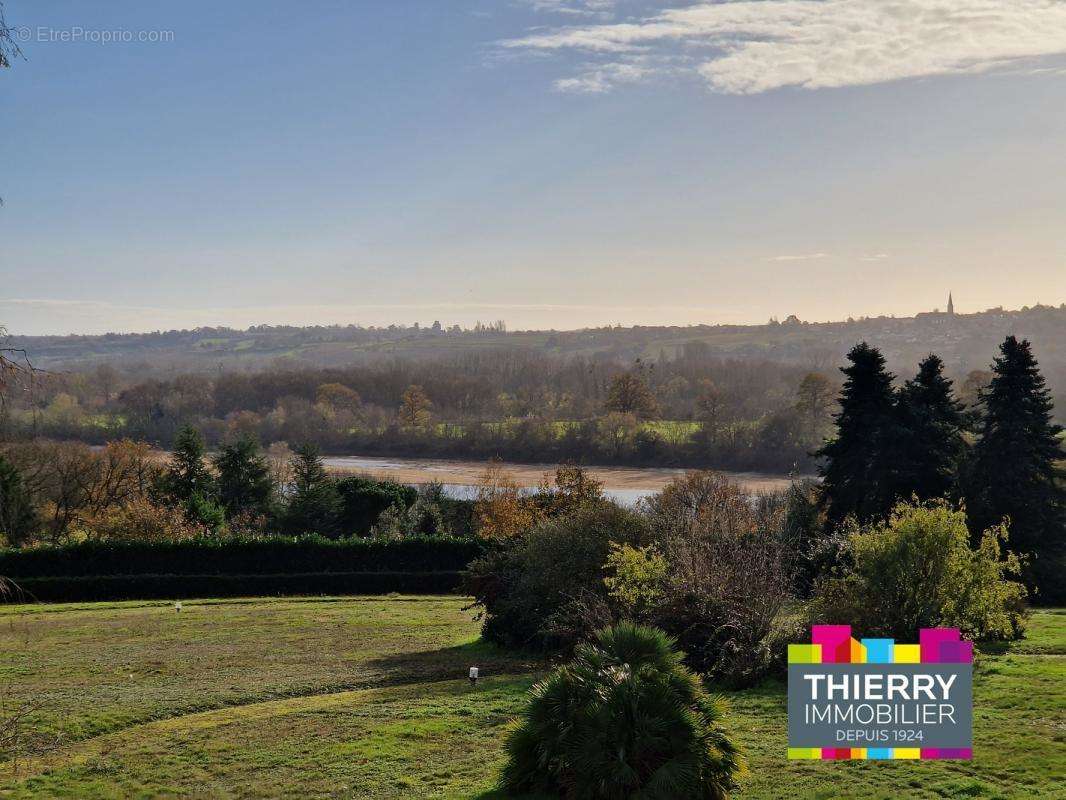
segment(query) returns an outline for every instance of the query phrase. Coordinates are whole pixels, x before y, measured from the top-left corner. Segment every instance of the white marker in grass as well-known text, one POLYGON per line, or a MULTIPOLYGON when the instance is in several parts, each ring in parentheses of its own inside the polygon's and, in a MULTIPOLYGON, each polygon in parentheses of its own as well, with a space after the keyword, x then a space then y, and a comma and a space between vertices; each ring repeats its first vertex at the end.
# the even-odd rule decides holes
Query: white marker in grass
POLYGON ((476 685, 479 675, 479 669, 476 665, 469 668, 469 680, 472 685, 476 685))
POLYGON ((181 601, 176 601, 175 604, 175 611, 179 613, 182 611, 182 605, 181 601))

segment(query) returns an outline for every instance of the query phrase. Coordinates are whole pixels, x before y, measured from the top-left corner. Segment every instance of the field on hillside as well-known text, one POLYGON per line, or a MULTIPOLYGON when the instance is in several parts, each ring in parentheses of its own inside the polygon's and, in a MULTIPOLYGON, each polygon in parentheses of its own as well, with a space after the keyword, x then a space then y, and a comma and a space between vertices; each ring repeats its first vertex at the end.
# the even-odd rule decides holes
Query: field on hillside
MULTIPOLYGON (((186 602, 179 614, 167 603, 114 603, 0 607, 0 702, 9 708, 28 700, 36 707, 28 727, 44 741, 59 736, 58 746, 46 755, 0 764, 0 797, 126 798, 131 797, 451 798, 488 797, 501 762, 504 732, 543 663, 480 644, 477 625, 461 598, 385 597, 186 602), (490 676, 472 689, 464 678, 471 663, 490 676)), ((762 798, 1063 797, 1066 778, 1066 612, 1042 611, 1035 615, 1028 640, 1006 647, 985 647, 978 658, 975 680, 975 759, 971 762, 788 763, 785 759, 784 686, 773 684, 731 695, 732 725, 748 756, 749 767, 740 796, 762 798)))

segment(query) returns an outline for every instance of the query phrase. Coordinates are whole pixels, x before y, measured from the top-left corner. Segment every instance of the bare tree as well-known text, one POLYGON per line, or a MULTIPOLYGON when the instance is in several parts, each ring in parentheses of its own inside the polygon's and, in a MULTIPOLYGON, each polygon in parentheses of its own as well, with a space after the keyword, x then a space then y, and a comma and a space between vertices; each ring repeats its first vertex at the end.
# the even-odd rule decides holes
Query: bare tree
MULTIPOLYGON (((33 396, 41 371, 32 364, 25 349, 0 346, 0 429, 1 434, 6 421, 8 401, 12 390, 22 390, 33 396)), ((7 336, 6 328, 0 325, 0 345, 4 342, 7 336)))
POLYGON ((17 43, 14 30, 7 25, 4 15, 3 3, 0 1, 0 68, 9 68, 13 59, 23 58, 22 53, 17 43))

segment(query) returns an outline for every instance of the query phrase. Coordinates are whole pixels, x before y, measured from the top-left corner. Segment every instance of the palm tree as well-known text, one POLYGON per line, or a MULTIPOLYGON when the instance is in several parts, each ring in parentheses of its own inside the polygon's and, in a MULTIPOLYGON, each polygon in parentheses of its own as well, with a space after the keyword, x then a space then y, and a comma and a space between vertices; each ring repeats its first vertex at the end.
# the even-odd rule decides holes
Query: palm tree
POLYGON ((508 793, 538 792, 580 800, 618 800, 638 796, 647 800, 665 800, 682 797, 698 800, 720 800, 736 787, 735 777, 742 768, 741 755, 721 725, 724 702, 707 694, 700 678, 682 664, 683 656, 672 639, 659 629, 623 622, 598 632, 593 643, 578 646, 573 661, 559 668, 533 688, 529 706, 512 731, 507 746, 509 760, 501 778, 501 788, 508 793))

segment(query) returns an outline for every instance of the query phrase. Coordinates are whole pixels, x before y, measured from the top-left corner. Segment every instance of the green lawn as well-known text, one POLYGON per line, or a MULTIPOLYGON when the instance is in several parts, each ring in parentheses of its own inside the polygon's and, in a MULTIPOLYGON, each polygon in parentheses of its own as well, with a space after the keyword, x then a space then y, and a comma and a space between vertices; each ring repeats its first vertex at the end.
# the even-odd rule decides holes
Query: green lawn
MULTIPOLYGON (((59 748, 43 757, 0 765, 0 797, 125 798, 129 797, 460 798, 488 796, 501 761, 504 730, 541 665, 478 643, 478 625, 459 598, 383 598, 187 602, 179 615, 170 604, 140 603, 0 607, 0 695, 9 703, 32 697, 40 707, 31 723, 37 732, 63 735, 59 748), (465 679, 466 667, 476 662, 490 677, 472 689, 465 679)), ((976 673, 974 762, 825 763, 785 761, 784 687, 775 684, 731 695, 733 728, 747 751, 750 766, 740 797, 856 797, 1066 797, 1066 613, 1044 611, 1034 617, 1030 639, 1006 648, 989 648, 980 655, 976 673)))

